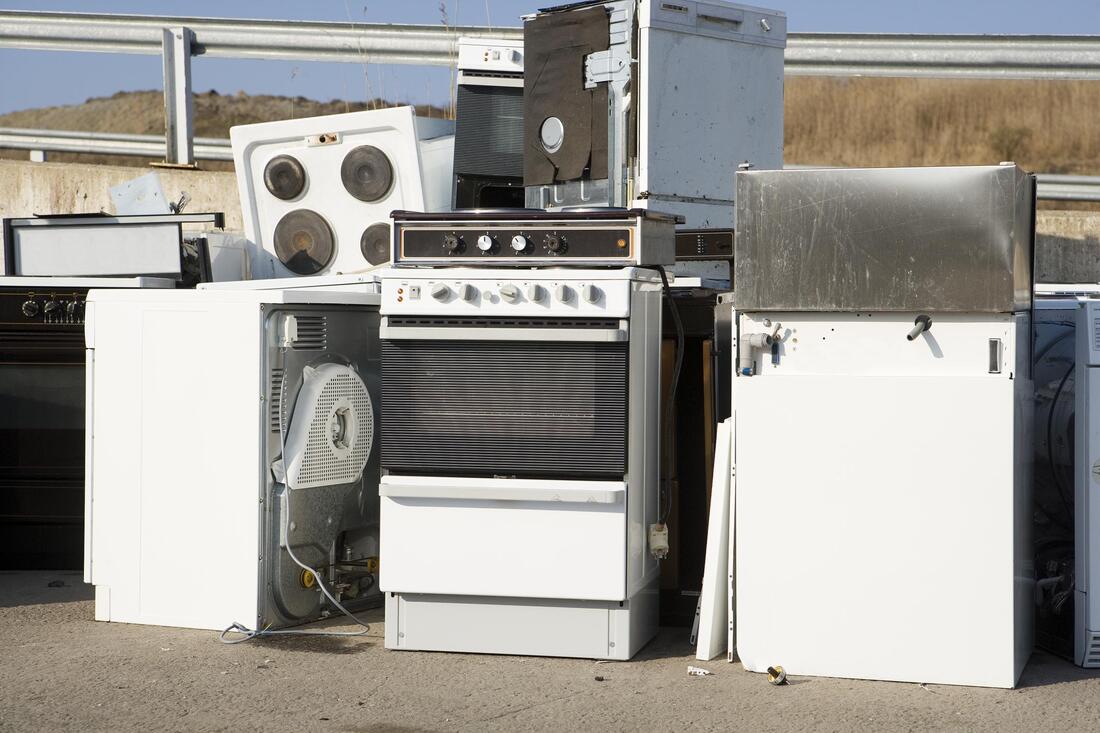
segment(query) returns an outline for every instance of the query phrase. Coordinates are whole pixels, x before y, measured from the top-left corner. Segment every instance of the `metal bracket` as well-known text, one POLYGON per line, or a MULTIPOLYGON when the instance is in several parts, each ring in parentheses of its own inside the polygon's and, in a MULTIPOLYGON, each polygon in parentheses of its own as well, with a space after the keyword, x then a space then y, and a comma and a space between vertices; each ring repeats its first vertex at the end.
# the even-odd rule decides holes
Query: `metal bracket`
POLYGON ((595 52, 585 57, 585 89, 593 89, 597 84, 616 81, 624 82, 629 80, 630 72, 630 56, 628 47, 624 45, 617 45, 605 51, 595 52))

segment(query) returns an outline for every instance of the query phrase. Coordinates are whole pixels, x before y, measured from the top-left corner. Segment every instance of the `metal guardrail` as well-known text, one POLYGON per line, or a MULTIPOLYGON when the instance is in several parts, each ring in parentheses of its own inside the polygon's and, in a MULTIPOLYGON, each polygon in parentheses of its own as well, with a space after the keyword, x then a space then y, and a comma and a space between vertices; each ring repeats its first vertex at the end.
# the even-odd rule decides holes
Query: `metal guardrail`
MULTIPOLYGON (((162 53, 162 29, 184 27, 193 33, 192 54, 219 57, 286 59, 362 63, 448 65, 454 62, 457 37, 467 35, 522 40, 521 27, 440 26, 302 21, 261 20, 49 12, 8 10, 0 12, 0 46, 14 48, 152 54, 162 53)), ((911 76, 1065 79, 1100 79, 1100 36, 792 33, 789 37, 786 58, 787 74, 911 76)))
POLYGON ((901 34, 862 34, 807 33, 790 35, 785 57, 785 70, 788 75, 866 76, 1066 80, 1100 80, 1100 36, 901 34))
MULTIPOLYGON (((34 159, 45 160, 45 152, 62 152, 159 158, 165 151, 165 141, 161 136, 78 132, 8 128, 0 128, 0 148, 26 150, 39 153, 34 159)), ((1059 174, 1037 174, 1038 198, 1047 200, 1100 202, 1100 176, 1063 175, 1059 174)), ((197 159, 207 160, 232 161, 232 153, 229 139, 195 138, 194 153, 197 159)), ((810 168, 819 166, 790 165, 789 168, 810 168)))
MULTIPOLYGON (((170 164, 191 165, 196 158, 210 159, 218 154, 194 140, 190 66, 192 56, 283 59, 361 63, 448 65, 454 63, 458 37, 465 35, 511 39, 522 38, 522 28, 500 28, 232 19, 0 10, 0 48, 38 49, 163 55, 164 63, 166 122, 166 142, 161 148, 170 164)), ((788 35, 785 72, 790 75, 877 76, 1100 80, 1100 36, 1017 36, 811 33, 788 35)), ((1063 181, 1059 186, 1078 186, 1063 181)), ((104 152, 87 148, 83 152, 104 152)))
POLYGON ((1039 199, 1063 201, 1079 201, 1100 202, 1100 176, 1063 175, 1059 174, 1037 174, 1037 195, 1039 199))
MULTIPOLYGON (((147 157, 163 160, 166 152, 166 142, 164 136, 152 135, 82 132, 13 128, 0 128, 0 148, 23 150, 42 153, 59 152, 147 157)), ((232 161, 232 154, 229 139, 194 138, 193 145, 194 158, 204 160, 232 161)), ((44 159, 45 155, 39 155, 37 159, 44 159)))

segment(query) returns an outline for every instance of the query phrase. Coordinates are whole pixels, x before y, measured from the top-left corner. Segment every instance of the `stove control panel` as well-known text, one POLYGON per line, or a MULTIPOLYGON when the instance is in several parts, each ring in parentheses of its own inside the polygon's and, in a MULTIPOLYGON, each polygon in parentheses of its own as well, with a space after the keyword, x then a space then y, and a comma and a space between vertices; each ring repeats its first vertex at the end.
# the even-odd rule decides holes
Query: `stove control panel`
POLYGON ((448 215, 394 212, 393 241, 393 260, 396 266, 482 265, 523 267, 576 265, 599 266, 659 265, 672 264, 675 259, 675 220, 669 217, 624 210, 605 210, 586 217, 583 213, 525 212, 505 219, 506 213, 473 213, 453 212, 448 215))
POLYGON ((502 269, 487 277, 465 277, 458 271, 435 270, 429 271, 391 271, 382 280, 382 313, 392 315, 478 316, 601 317, 625 318, 629 316, 631 281, 627 279, 608 279, 577 277, 532 276, 531 271, 524 273, 502 269))
POLYGON ((46 326, 82 328, 84 322, 86 291, 61 290, 49 289, 44 290, 14 289, 0 288, 0 325, 5 328, 20 327, 37 327, 46 326))

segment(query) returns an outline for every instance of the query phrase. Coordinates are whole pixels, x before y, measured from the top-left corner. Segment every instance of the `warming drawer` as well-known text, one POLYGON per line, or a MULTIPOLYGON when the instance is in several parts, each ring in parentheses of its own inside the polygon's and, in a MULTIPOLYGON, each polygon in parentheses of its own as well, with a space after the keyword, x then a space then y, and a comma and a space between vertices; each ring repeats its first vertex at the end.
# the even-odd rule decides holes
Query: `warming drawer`
POLYGON ((626 599, 626 483, 621 481, 588 481, 493 479, 411 476, 384 476, 381 485, 381 589, 386 592, 525 598, 576 599, 616 601, 626 599))

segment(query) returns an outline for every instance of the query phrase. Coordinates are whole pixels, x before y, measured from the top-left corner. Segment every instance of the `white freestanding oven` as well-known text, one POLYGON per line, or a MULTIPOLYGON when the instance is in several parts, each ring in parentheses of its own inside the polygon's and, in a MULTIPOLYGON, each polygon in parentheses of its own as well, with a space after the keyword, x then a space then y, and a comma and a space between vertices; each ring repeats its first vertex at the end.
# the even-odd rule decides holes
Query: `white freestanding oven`
POLYGON ((1014 687, 1032 650, 1034 579, 1031 540, 1031 274, 1034 209, 1034 179, 1013 165, 956 168, 739 172, 734 298, 739 315, 737 373, 734 380, 736 525, 735 560, 737 654, 750 672, 781 664, 788 674, 1014 687))
POLYGON ((650 525, 658 522, 657 453, 662 282, 658 273, 624 263, 671 260, 674 220, 640 212, 605 210, 606 214, 518 213, 452 215, 395 215, 396 265, 382 280, 382 589, 386 596, 386 648, 628 659, 657 632, 658 566, 647 541, 650 525), (615 266, 537 269, 527 266, 561 261, 615 266), (404 267, 413 263, 476 264, 480 267, 404 267))

